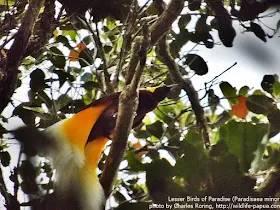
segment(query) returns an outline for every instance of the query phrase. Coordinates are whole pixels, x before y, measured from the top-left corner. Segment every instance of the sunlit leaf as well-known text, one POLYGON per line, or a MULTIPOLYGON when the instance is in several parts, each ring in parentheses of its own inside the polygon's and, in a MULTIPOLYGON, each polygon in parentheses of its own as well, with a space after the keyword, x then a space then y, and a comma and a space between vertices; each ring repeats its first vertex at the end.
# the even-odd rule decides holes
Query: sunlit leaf
POLYGON ((226 82, 221 82, 223 83, 219 83, 221 84, 219 85, 222 92, 225 97, 226 98, 227 98, 231 105, 232 104, 236 104, 237 102, 237 98, 236 89, 231 86, 230 83, 226 82))
POLYGON ((255 125, 249 122, 237 122, 232 120, 226 124, 221 127, 219 131, 220 135, 220 140, 225 141, 227 145, 229 151, 236 155, 239 161, 241 171, 246 172, 250 169, 251 163, 254 159, 254 153, 256 150, 264 135, 268 133, 268 125, 264 124, 257 124, 255 125))
POLYGON ((280 82, 276 81, 275 81, 272 88, 273 88, 273 92, 274 94, 278 99, 279 101, 280 99, 280 82))
POLYGON ((56 102, 56 108, 58 112, 62 107, 63 107, 67 105, 67 104, 73 99, 66 94, 64 94, 60 96, 59 97, 56 102))
POLYGON ((3 6, 7 5, 10 6, 15 4, 15 0, 0 0, 0 5, 5 5, 3 6))
POLYGON ((176 176, 179 176, 186 177, 188 184, 189 188, 195 192, 201 185, 207 176, 208 158, 207 154, 205 152, 200 136, 198 132, 194 130, 190 130, 192 131, 189 131, 184 140, 181 146, 181 147, 184 151, 184 155, 182 158, 178 159, 175 165, 175 168, 176 176))
POLYGON ((238 95, 243 96, 247 95, 248 91, 249 93, 250 88, 248 86, 244 86, 239 90, 238 95))

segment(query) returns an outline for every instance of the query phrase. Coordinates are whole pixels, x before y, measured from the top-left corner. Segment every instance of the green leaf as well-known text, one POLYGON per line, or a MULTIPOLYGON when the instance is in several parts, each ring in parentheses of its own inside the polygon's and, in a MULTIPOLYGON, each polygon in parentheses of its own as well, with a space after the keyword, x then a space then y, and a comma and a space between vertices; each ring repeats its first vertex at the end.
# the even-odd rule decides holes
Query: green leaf
POLYGON ((69 44, 69 40, 67 39, 68 38, 62 35, 60 35, 56 37, 56 42, 61 42, 59 43, 65 44, 63 45, 69 48, 69 49, 73 49, 71 45, 69 44))
POLYGON ((33 164, 29 161, 27 160, 23 160, 21 164, 19 169, 19 173, 21 177, 24 181, 33 180, 35 180, 37 176, 37 171, 33 164))
POLYGON ((13 114, 13 115, 17 116, 22 119, 23 122, 28 125, 35 125, 35 116, 32 112, 32 111, 24 109, 23 106, 30 106, 30 103, 23 103, 21 104, 14 109, 13 114))
POLYGON ((266 35, 264 31, 261 27, 261 26, 256 23, 252 22, 250 22, 250 25, 251 29, 256 36, 260 39, 265 42, 267 41, 266 39, 266 35))
POLYGON ((105 53, 107 54, 110 53, 113 48, 112 46, 106 45, 103 47, 105 53))
POLYGON ((199 10, 201 5, 201 0, 188 0, 188 8, 192 11, 199 10))
POLYGON ((261 85, 262 89, 271 94, 273 91, 273 85, 275 81, 275 79, 274 75, 264 75, 263 79, 261 83, 261 85))
POLYGON ((128 151, 126 154, 126 160, 128 161, 128 165, 131 171, 136 172, 143 171, 145 170, 145 166, 140 160, 136 158, 136 154, 135 151, 128 151))
POLYGON ((267 117, 272 127, 273 127, 278 130, 280 130, 280 110, 276 109, 278 110, 273 110, 268 113, 267 117))
POLYGON ((34 194, 38 192, 38 187, 37 183, 34 182, 24 181, 20 184, 22 191, 26 194, 34 194))
POLYGON ((38 68, 34 70, 30 75, 30 82, 29 84, 31 91, 35 92, 35 93, 41 90, 43 90, 47 87, 49 86, 47 84, 46 86, 45 76, 44 72, 40 69, 38 68))
POLYGON ((49 113, 46 113, 44 109, 40 107, 29 107, 23 106, 24 109, 32 111, 31 113, 32 115, 40 118, 40 123, 43 120, 53 120, 53 116, 49 113))
POLYGON ((251 168, 253 171, 253 173, 255 173, 261 170, 265 170, 267 167, 267 160, 265 160, 263 159, 263 155, 265 151, 267 144, 269 140, 268 134, 265 134, 263 138, 260 144, 259 144, 257 149, 254 154, 255 154, 255 157, 251 164, 251 168))
POLYGON ((134 129, 134 136, 139 139, 146 139, 152 135, 146 130, 142 130, 134 129))
POLYGON ((220 195, 240 195, 238 196, 245 195, 252 195, 254 191, 255 183, 256 183, 254 179, 243 175, 245 174, 240 171, 238 160, 233 154, 228 153, 224 153, 223 155, 213 158, 210 164, 209 170, 211 174, 211 182, 214 189, 212 193, 220 195))
POLYGON ((215 94, 213 89, 209 89, 208 94, 208 102, 211 108, 211 109, 213 113, 216 109, 216 108, 220 103, 220 98, 216 95, 215 94))
POLYGON ((48 108, 52 107, 53 104, 51 99, 50 98, 46 93, 45 91, 39 91, 38 94, 39 99, 43 101, 46 105, 48 108))
POLYGON ((117 202, 121 203, 126 201, 126 199, 124 195, 119 191, 116 191, 113 195, 117 202))
POLYGON ((262 114, 267 115, 269 111, 270 111, 275 109, 275 105, 273 99, 270 98, 264 95, 252 95, 247 98, 246 105, 249 111, 250 111, 256 114, 262 114))
POLYGON ((188 24, 191 20, 191 15, 189 14, 185 14, 181 15, 181 16, 178 22, 178 25, 180 29, 184 29, 188 24))
POLYGON ((66 60, 63 54, 59 49, 55 47, 51 47, 50 49, 51 53, 50 60, 53 64, 55 67, 59 68, 64 69, 66 62, 66 60))
POLYGON ((92 81, 89 81, 85 82, 82 86, 83 88, 89 91, 92 91, 94 89, 100 89, 101 88, 99 83, 97 82, 92 81))
POLYGON ((78 60, 82 68, 83 67, 89 66, 93 64, 93 60, 91 56, 90 51, 87 49, 83 49, 79 54, 79 58, 78 60))
POLYGON ((189 190, 196 192, 207 177, 208 160, 209 160, 208 156, 205 152, 200 136, 198 132, 194 130, 190 130, 185 137, 185 138, 181 147, 184 151, 184 156, 176 161, 175 167, 176 175, 176 176, 185 177, 187 181, 189 190))
POLYGON ((221 82, 223 83, 219 83, 221 84, 219 85, 222 92, 225 97, 225 99, 226 97, 231 105, 233 104, 236 104, 237 102, 237 98, 236 89, 231 86, 230 83, 226 82, 221 82))
POLYGON ((149 193, 156 202, 166 202, 168 196, 170 196, 177 195, 181 193, 181 189, 175 184, 172 178, 174 175, 173 165, 172 167, 169 162, 165 159, 155 159, 149 164, 147 164, 146 171, 146 184, 149 191, 149 193))
POLYGON ((93 37, 92 39, 92 35, 87 35, 89 36, 84 37, 82 41, 82 43, 86 44, 84 45, 89 45, 89 44, 94 42, 93 37))
POLYGON ((207 15, 201 15, 201 16, 196 23, 195 29, 195 33, 201 35, 209 34, 208 33, 210 28, 209 27, 206 22, 208 17, 207 15))
POLYGON ((203 58, 198 55, 194 54, 187 54, 188 55, 184 56, 185 58, 185 62, 183 63, 189 66, 191 70, 195 71, 196 74, 201 76, 207 74, 208 72, 208 67, 206 63, 203 58))
MULTIPOLYGON (((75 30, 66 30, 61 27, 62 33, 62 35, 67 36, 69 36, 73 42, 74 40, 75 42, 77 34, 75 30)), ((71 24, 70 26, 72 28, 73 28, 71 24)))
POLYGON ((177 56, 179 56, 178 52, 179 52, 182 47, 190 40, 190 34, 188 30, 189 29, 181 29, 179 34, 177 36, 176 34, 174 35, 175 39, 170 43, 170 50, 172 55, 176 57, 177 56))
POLYGON ((0 5, 6 6, 6 5, 10 6, 15 4, 15 0, 0 0, 0 5))
POLYGON ((274 93, 275 97, 279 98, 277 99, 280 100, 280 82, 276 81, 275 81, 273 85, 273 95, 274 93))
POLYGON ((59 87, 62 87, 65 82, 68 81, 73 82, 75 80, 73 76, 74 75, 69 74, 71 73, 66 72, 63 70, 54 70, 53 72, 58 75, 59 85, 59 87))
POLYGON ((159 121, 156 121, 155 123, 148 125, 146 125, 147 132, 148 130, 151 134, 159 139, 160 139, 164 131, 163 128, 163 123, 159 121))
POLYGON ((70 97, 66 94, 61 94, 63 95, 60 95, 56 102, 56 109, 57 111, 61 110, 61 108, 67 105, 67 103, 68 105, 71 100, 72 102, 72 98, 70 97))
POLYGON ((1 151, 0 154, 1 164, 5 167, 9 166, 11 160, 11 156, 10 156, 9 152, 5 151, 1 151))
POLYGON ((255 125, 251 123, 247 122, 237 122, 232 120, 226 124, 221 127, 219 131, 220 139, 221 140, 226 142, 229 151, 237 156, 240 164, 240 168, 242 172, 246 172, 250 169, 251 163, 254 158, 254 153, 258 147, 259 143, 261 142, 264 135, 268 133, 268 124, 257 124, 255 125))
POLYGON ((243 96, 247 95, 248 91, 249 93, 250 88, 247 86, 243 86, 239 91, 238 95, 243 96))

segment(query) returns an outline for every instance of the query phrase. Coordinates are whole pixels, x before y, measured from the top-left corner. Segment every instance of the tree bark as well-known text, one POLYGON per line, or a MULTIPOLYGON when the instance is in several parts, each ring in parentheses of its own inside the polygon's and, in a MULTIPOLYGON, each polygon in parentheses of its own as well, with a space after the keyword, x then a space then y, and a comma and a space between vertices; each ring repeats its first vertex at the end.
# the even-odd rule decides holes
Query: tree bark
POLYGON ((31 35, 39 13, 44 1, 42 0, 30 0, 28 8, 22 21, 19 29, 15 36, 14 42, 9 50, 7 55, 7 59, 5 67, 0 71, 0 114, 3 111, 9 102, 12 95, 16 87, 19 72, 18 68, 22 60, 31 35))

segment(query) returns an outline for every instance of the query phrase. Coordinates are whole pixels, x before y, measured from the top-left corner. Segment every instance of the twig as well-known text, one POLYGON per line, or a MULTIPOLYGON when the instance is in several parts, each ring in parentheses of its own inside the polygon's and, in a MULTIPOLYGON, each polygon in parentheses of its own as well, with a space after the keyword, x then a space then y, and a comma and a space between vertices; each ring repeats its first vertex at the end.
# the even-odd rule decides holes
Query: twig
POLYGON ((206 84, 211 83, 211 85, 215 82, 217 78, 224 74, 224 73, 228 71, 236 65, 237 65, 237 62, 236 62, 233 64, 225 70, 219 74, 214 77, 211 81, 207 82, 208 83, 206 84))
POLYGON ((103 70, 105 82, 105 92, 108 93, 112 93, 113 91, 113 87, 110 80, 110 75, 108 71, 107 59, 106 58, 105 54, 104 49, 101 42, 98 29, 96 24, 96 35, 95 33, 88 21, 80 19, 85 22, 88 28, 88 29, 92 34, 93 39, 100 53, 101 58, 103 62, 103 70))
POLYGON ((115 76, 113 80, 114 87, 116 87, 119 81, 119 76, 122 70, 123 66, 123 62, 127 54, 128 45, 127 47, 127 45, 131 43, 131 36, 133 28, 135 25, 136 19, 135 8, 136 10, 135 1, 132 1, 131 8, 134 8, 134 10, 131 10, 128 14, 125 21, 124 25, 128 27, 127 28, 123 37, 123 42, 119 56, 119 61, 117 65, 117 68, 115 76))
POLYGON ((235 63, 219 74, 215 76, 212 80, 205 83, 205 88, 202 89, 206 91, 203 97, 200 98, 200 100, 204 99, 207 95, 208 94, 208 90, 215 85, 215 83, 218 77, 219 77, 228 71, 236 65, 237 65, 237 62, 235 62, 235 63), (211 83, 209 87, 206 86, 210 83, 211 83))
POLYGON ((93 32, 93 37, 97 45, 98 50, 99 49, 102 61, 103 61, 103 71, 105 80, 106 88, 105 92, 108 94, 114 92, 114 90, 110 80, 110 75, 108 71, 107 59, 106 58, 104 49, 102 45, 102 43, 100 39, 99 31, 97 27, 97 22, 96 24, 96 36, 93 32))

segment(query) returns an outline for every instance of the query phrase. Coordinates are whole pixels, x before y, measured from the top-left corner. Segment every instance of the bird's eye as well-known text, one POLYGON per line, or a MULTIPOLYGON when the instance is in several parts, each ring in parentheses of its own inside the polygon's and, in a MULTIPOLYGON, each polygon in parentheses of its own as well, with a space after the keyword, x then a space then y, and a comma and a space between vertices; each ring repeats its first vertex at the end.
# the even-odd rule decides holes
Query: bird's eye
POLYGON ((114 113, 112 116, 113 118, 117 118, 118 113, 114 113))

